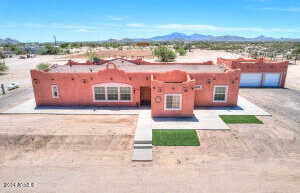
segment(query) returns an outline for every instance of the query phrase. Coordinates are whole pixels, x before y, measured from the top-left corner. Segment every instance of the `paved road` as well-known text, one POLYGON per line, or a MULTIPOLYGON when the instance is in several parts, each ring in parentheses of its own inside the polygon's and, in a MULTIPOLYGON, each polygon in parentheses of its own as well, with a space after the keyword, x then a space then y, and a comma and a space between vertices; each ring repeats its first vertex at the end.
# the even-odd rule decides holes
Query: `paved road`
POLYGON ((26 88, 20 88, 16 90, 14 90, 7 94, 2 96, 0 96, 0 112, 3 112, 17 105, 22 103, 27 100, 32 99, 34 96, 32 87, 28 87, 26 88))

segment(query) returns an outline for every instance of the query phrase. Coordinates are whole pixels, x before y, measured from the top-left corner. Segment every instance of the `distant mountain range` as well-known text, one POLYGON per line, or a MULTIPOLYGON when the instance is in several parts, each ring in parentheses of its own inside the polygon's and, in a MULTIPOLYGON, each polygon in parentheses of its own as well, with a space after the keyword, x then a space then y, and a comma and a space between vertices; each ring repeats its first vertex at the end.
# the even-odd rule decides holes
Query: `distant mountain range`
MULTIPOLYGON (((196 41, 227 41, 236 42, 241 41, 239 42, 248 41, 256 42, 263 41, 261 42, 276 41, 291 41, 300 42, 300 38, 295 39, 289 38, 276 38, 263 36, 260 36, 252 38, 248 38, 240 36, 227 35, 221 36, 217 36, 198 34, 187 35, 183 33, 179 33, 175 32, 170 34, 161 36, 157 36, 150 38, 140 38, 132 39, 126 38, 119 40, 115 39, 111 39, 100 42, 110 41, 108 42, 134 42, 143 41, 147 42, 158 41, 183 41, 187 42, 196 41)), ((0 39, 0 44, 14 44, 23 43, 14 39, 8 38, 4 39, 0 39)))
MULTIPOLYGON (((276 38, 270 37, 260 36, 253 38, 249 38, 238 36, 229 35, 221 36, 217 36, 207 35, 197 34, 187 35, 183 33, 171 33, 171 34, 160 36, 156 36, 151 38, 145 39, 132 39, 132 41, 300 41, 300 38, 296 39, 286 38, 276 38)), ((124 39, 122 40, 128 41, 128 38, 124 39)))
POLYGON ((6 38, 4 39, 0 39, 0 44, 15 44, 22 43, 18 41, 10 38, 6 38))

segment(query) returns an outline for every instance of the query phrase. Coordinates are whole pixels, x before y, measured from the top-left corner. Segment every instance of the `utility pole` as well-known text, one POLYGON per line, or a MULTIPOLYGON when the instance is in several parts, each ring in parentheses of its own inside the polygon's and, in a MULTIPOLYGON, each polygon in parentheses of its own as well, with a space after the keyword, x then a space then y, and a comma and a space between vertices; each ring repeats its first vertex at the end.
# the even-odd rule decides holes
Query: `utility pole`
POLYGON ((54 40, 54 44, 56 47, 56 37, 57 36, 53 35, 54 40))

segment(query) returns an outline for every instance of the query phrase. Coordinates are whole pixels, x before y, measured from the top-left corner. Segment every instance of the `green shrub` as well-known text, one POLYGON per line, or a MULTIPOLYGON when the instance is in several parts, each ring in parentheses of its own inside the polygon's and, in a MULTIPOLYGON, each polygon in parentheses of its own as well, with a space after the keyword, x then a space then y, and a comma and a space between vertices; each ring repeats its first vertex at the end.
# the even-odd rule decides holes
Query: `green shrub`
POLYGON ((18 48, 13 52, 17 55, 22 55, 26 54, 25 50, 21 48, 18 48))
POLYGON ((80 44, 78 43, 73 42, 72 44, 71 42, 71 47, 74 48, 79 48, 80 46, 80 44))
POLYGON ((60 47, 64 49, 68 47, 69 45, 69 43, 63 43, 59 45, 60 47))
POLYGON ((44 70, 48 68, 49 68, 50 64, 46 63, 41 63, 37 65, 36 68, 40 70, 44 70))
POLYGON ((300 54, 300 47, 298 47, 296 48, 292 51, 292 54, 300 54))
POLYGON ((1 51, 0 53, 0 59, 4 59, 5 57, 5 56, 1 51))
POLYGON ((174 51, 170 49, 165 46, 160 46, 156 48, 153 50, 153 54, 156 58, 157 56, 161 62, 166 62, 173 61, 176 57, 176 55, 174 51))
POLYGON ((187 52, 184 48, 180 47, 181 48, 177 48, 176 50, 177 54, 178 52, 180 56, 185 56, 187 52))
POLYGON ((8 68, 5 63, 6 62, 0 62, 0 72, 3 72, 8 70, 8 68))
POLYGON ((100 56, 96 53, 92 51, 87 51, 85 54, 85 55, 88 59, 89 62, 93 62, 98 61, 100 60, 100 56))

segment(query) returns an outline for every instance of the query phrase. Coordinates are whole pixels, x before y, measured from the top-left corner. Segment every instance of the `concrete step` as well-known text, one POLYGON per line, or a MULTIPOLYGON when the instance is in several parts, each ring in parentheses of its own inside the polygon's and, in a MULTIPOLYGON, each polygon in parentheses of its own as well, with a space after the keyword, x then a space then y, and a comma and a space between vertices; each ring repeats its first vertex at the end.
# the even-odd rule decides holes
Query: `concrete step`
POLYGON ((132 161, 152 161, 152 148, 150 149, 134 149, 132 161))
POLYGON ((152 144, 134 144, 134 149, 152 149, 152 144))
POLYGON ((152 144, 152 139, 150 140, 134 140, 134 144, 152 144))

